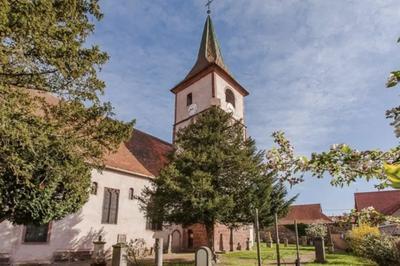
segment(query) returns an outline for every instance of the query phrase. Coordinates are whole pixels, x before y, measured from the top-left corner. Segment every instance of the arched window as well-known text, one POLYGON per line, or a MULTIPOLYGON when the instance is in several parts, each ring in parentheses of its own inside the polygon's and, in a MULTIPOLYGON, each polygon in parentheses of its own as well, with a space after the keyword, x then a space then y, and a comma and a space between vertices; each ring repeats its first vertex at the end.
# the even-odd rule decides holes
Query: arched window
POLYGON ((230 89, 226 89, 225 94, 225 100, 227 103, 231 103, 235 108, 235 98, 234 94, 230 89))
POLYGON ((90 193, 93 195, 97 195, 98 185, 98 183, 96 182, 92 182, 90 193))
POLYGON ((134 199, 134 189, 133 188, 129 188, 129 199, 132 200, 134 199))

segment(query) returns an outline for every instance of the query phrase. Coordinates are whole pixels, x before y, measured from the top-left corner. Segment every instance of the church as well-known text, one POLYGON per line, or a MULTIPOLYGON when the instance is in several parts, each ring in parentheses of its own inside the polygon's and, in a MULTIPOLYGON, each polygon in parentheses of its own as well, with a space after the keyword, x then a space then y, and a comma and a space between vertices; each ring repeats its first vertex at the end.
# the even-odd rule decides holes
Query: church
MULTIPOLYGON (((155 235, 164 235, 164 246, 168 245, 172 252, 189 251, 207 244, 205 228, 199 224, 186 227, 175 225, 165 225, 160 232, 147 218, 140 209, 136 197, 159 173, 168 162, 167 156, 173 149, 173 144, 135 129, 127 142, 121 144, 117 152, 107 155, 105 161, 106 168, 101 172, 93 169, 91 193, 89 200, 78 213, 70 215, 59 221, 55 221, 43 226, 14 226, 7 221, 0 223, 0 259, 9 260, 12 264, 29 263, 52 263, 66 257, 76 259, 89 258, 93 248, 93 242, 101 235, 108 250, 120 239, 133 239, 142 238, 148 247, 153 247, 155 235)), ((217 106, 226 111, 233 113, 234 118, 244 121, 244 99, 249 93, 231 74, 224 62, 211 17, 207 15, 197 59, 193 67, 182 81, 171 89, 175 99, 175 109, 174 122, 172 130, 174 139, 178 131, 194 121, 196 116, 213 106, 217 106)), ((251 225, 232 230, 216 223, 214 231, 215 251, 231 251, 245 248, 253 243, 253 229, 251 225)), ((42 95, 47 99, 50 95, 42 95)))

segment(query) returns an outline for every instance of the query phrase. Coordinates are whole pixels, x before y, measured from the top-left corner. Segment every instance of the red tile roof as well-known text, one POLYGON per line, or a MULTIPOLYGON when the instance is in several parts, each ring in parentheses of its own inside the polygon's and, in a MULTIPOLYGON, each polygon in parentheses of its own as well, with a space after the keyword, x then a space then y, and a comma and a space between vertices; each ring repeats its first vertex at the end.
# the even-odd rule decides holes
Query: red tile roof
POLYGON ((293 205, 289 207, 289 211, 287 215, 278 221, 281 226, 282 225, 293 224, 295 219, 299 223, 305 224, 320 223, 332 223, 332 220, 322 213, 321 204, 307 204, 305 205, 293 205))
POLYGON ((173 151, 173 145, 153 136, 136 129, 134 129, 131 138, 126 142, 120 145, 119 149, 115 153, 107 155, 105 161, 106 167, 111 168, 115 168, 117 169, 131 172, 149 177, 154 177, 158 175, 160 171, 168 162, 168 154, 173 151))
POLYGON ((131 138, 126 144, 126 146, 133 156, 135 156, 138 160, 152 175, 157 176, 162 168, 168 163, 168 156, 173 150, 173 146, 169 143, 158 138, 141 131, 135 129, 131 138))
POLYGON ((400 190, 393 190, 389 191, 385 191, 367 192, 356 193, 354 194, 355 202, 355 207, 357 211, 361 210, 368 207, 374 207, 378 211, 386 215, 390 215, 400 209, 400 190))

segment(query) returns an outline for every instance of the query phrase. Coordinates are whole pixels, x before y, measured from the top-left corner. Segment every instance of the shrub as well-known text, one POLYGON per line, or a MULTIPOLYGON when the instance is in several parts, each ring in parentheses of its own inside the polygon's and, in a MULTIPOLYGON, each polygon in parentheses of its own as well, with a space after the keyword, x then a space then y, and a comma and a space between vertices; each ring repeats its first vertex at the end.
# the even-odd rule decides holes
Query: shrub
POLYGON ((347 241, 351 249, 356 255, 363 256, 362 245, 363 239, 367 236, 369 235, 378 236, 380 235, 380 231, 377 227, 373 227, 365 224, 363 224, 359 226, 354 228, 348 232, 347 237, 347 241))
POLYGON ((363 257, 370 259, 375 262, 379 265, 384 266, 392 266, 399 265, 400 257, 399 251, 396 244, 396 238, 385 234, 379 235, 375 235, 369 234, 363 238, 359 251, 361 251, 363 257))
POLYGON ((131 241, 127 244, 127 251, 126 258, 130 265, 139 265, 138 260, 147 256, 148 254, 148 250, 145 243, 144 239, 137 239, 133 240, 129 240, 131 241))
POLYGON ((315 223, 310 225, 305 229, 306 235, 312 238, 324 238, 327 234, 327 228, 326 226, 322 224, 315 223))

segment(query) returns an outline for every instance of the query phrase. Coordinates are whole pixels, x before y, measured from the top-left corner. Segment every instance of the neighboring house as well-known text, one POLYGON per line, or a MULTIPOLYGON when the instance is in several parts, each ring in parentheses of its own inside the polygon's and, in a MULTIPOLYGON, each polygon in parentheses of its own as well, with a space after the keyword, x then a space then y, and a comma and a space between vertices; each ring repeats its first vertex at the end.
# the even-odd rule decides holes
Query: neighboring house
MULTIPOLYGON (((7 222, 0 223, 0 256, 9 256, 12 263, 50 263, 67 253, 77 257, 89 257, 93 248, 93 241, 102 235, 108 249, 117 242, 118 237, 129 239, 143 238, 149 247, 153 245, 156 227, 146 219, 135 197, 140 194, 144 187, 150 185, 150 181, 159 174, 160 169, 168 162, 167 156, 173 149, 173 145, 141 131, 134 130, 132 138, 121 145, 116 153, 108 155, 105 162, 106 168, 102 172, 92 171, 92 190, 89 200, 79 212, 45 226, 14 226, 7 222)), ((244 121, 244 97, 249 94, 230 73, 223 60, 211 18, 208 16, 205 24, 197 61, 187 76, 171 90, 175 97, 175 112, 173 129, 173 140, 178 130, 195 121, 197 115, 214 106, 233 113, 234 118, 244 121)), ((165 227, 163 232, 156 232, 165 236, 171 234, 172 251, 190 250, 207 244, 206 232, 202 225, 197 224, 184 228, 177 226, 165 227)), ((253 229, 251 225, 230 230, 222 225, 216 223, 214 231, 215 250, 220 251, 227 250, 245 249, 247 244, 253 242, 253 229)), ((57 100, 47 95, 42 95, 57 104, 57 100)))
MULTIPOLYGON (((331 224, 332 220, 323 213, 322 209, 320 204, 307 204, 303 205, 293 205, 289 207, 288 215, 278 220, 278 227, 279 237, 282 242, 286 237, 290 243, 295 243, 296 239, 294 223, 296 219, 298 226, 299 236, 305 235, 304 231, 306 226, 314 223, 331 224)), ((276 239, 274 226, 272 226, 263 231, 263 238, 268 238, 268 234, 270 233, 275 242, 276 239)))
POLYGON ((389 191, 364 192, 354 193, 355 205, 355 210, 360 211, 365 208, 372 207, 377 211, 383 214, 388 215, 400 217, 400 190, 393 190, 389 191))
MULTIPOLYGON (((369 207, 373 207, 377 211, 385 215, 397 217, 400 217, 400 190, 392 190, 390 191, 362 192, 354 194, 355 204, 355 209, 358 211, 369 207)), ((396 224, 385 223, 379 226, 380 230, 388 234, 395 235, 400 235, 400 227, 396 224)))
POLYGON ((290 225, 294 224, 295 219, 298 224, 307 224, 307 225, 315 223, 331 224, 332 220, 322 212, 321 204, 306 204, 304 205, 293 205, 289 207, 289 210, 287 215, 279 220, 279 225, 290 225))

